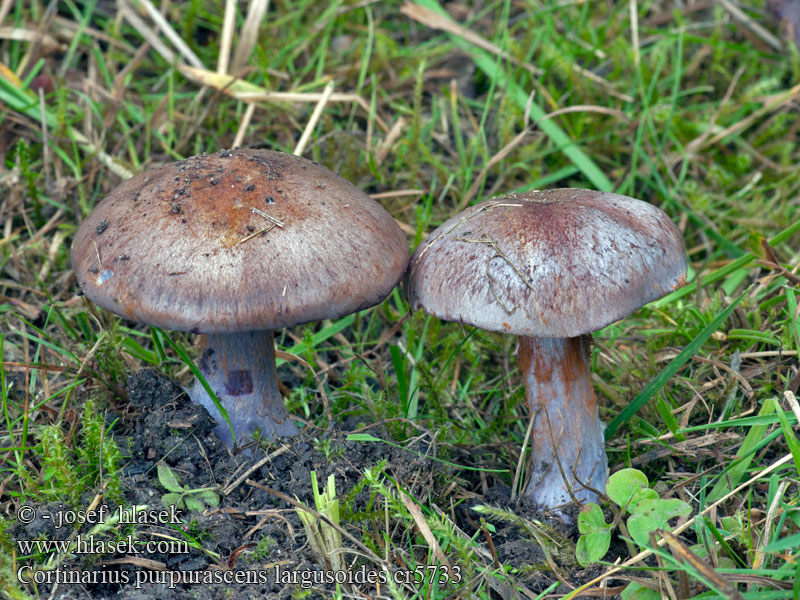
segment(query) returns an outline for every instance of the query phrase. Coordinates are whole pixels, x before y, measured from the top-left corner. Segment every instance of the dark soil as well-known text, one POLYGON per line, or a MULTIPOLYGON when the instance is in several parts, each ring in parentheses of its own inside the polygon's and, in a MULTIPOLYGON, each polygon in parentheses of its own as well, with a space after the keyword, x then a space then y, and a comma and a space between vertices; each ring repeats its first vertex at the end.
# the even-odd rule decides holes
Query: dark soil
MULTIPOLYGON (((273 441, 268 448, 248 449, 235 456, 213 433, 214 422, 203 407, 194 406, 177 383, 152 370, 143 370, 129 378, 130 409, 119 417, 114 430, 120 447, 129 457, 122 480, 124 506, 143 505, 162 511, 165 491, 156 470, 160 460, 170 468, 185 489, 214 488, 220 497, 219 506, 180 513, 182 523, 171 527, 165 523, 118 526, 96 539, 123 539, 130 534, 140 541, 174 539, 191 541, 187 552, 151 552, 81 553, 67 556, 60 564, 61 572, 95 581, 37 585, 39 598, 119 598, 132 600, 176 598, 222 599, 293 598, 309 587, 306 598, 334 597, 337 585, 322 580, 330 572, 313 553, 296 510, 281 494, 314 508, 310 472, 315 471, 321 488, 334 473, 338 498, 342 499, 342 525, 363 547, 344 537, 345 559, 352 572, 382 573, 376 556, 387 558, 389 571, 407 568, 400 558, 413 555, 418 564, 426 565, 429 549, 423 545, 413 522, 400 523, 364 481, 364 470, 379 466, 385 486, 395 494, 399 486, 411 496, 427 500, 451 512, 463 534, 481 540, 483 563, 491 567, 495 558, 511 569, 510 579, 539 594, 558 579, 551 568, 555 564, 561 577, 575 586, 598 575, 600 568, 583 570, 573 562, 577 529, 540 513, 525 498, 512 503, 508 487, 496 485, 480 496, 456 486, 463 494, 453 493, 454 468, 425 457, 425 446, 420 442, 403 449, 380 443, 348 442, 343 431, 306 430, 296 437, 273 441), (546 556, 530 530, 530 523, 538 523, 551 543, 546 556), (478 504, 505 509, 508 518, 473 511, 478 504), (481 516, 494 527, 493 533, 481 530, 481 516), (251 467, 267 455, 273 456, 257 469, 251 467), (388 534, 394 547, 383 547, 388 534)), ((56 527, 53 518, 67 508, 53 503, 35 507, 39 516, 27 526, 19 524, 10 532, 14 539, 74 539, 78 533, 87 536, 92 525, 56 527)), ((365 584, 342 587, 357 597, 391 597, 385 585, 365 584)), ((501 582, 491 586, 496 597, 513 597, 501 582)), ((454 593, 477 574, 470 571, 460 585, 449 584, 454 593)), ((461 563, 452 548, 445 548, 452 561, 461 563)), ((86 495, 80 506, 89 506, 93 496, 86 495)), ((389 437, 377 427, 372 435, 389 437)))

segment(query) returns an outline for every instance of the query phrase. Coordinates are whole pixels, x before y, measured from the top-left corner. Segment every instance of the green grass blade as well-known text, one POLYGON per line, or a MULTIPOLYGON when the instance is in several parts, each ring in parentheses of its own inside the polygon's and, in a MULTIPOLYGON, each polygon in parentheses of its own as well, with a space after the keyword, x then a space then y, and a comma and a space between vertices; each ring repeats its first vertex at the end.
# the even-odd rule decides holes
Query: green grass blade
MULTIPOLYGON (((597 190, 611 192, 614 188, 613 184, 598 166, 575 143, 553 120, 546 119, 547 113, 535 102, 528 104, 528 96, 521 87, 516 84, 501 67, 497 59, 458 36, 448 34, 455 44, 469 52, 475 63, 499 88, 503 88, 519 107, 525 110, 528 105, 531 118, 537 125, 580 171, 597 190)), ((442 8, 437 0, 417 0, 417 4, 448 18, 448 13, 442 8)))
POLYGON ((733 301, 727 308, 722 311, 649 383, 631 402, 620 414, 609 423, 605 431, 605 440, 610 439, 621 425, 626 422, 660 390, 673 375, 688 361, 690 357, 698 351, 706 341, 728 317, 745 296, 746 291, 733 301))
POLYGON ((407 409, 408 393, 408 386, 407 375, 405 365, 405 356, 398 346, 394 345, 390 345, 389 349, 391 358, 397 381, 398 395, 403 406, 404 415, 407 409))
MULTIPOLYGON (((709 504, 713 503, 728 493, 738 484, 751 462, 754 447, 763 440, 767 427, 766 425, 756 425, 751 428, 736 454, 739 458, 739 462, 735 463, 717 483, 708 495, 707 500, 709 504)), ((759 414, 762 415, 769 415, 774 411, 775 403, 769 401, 764 403, 759 414)))
MULTIPOLYGON (((344 317, 334 322, 311 336, 311 340, 312 348, 340 332, 350 326, 355 320, 355 313, 344 317)), ((291 347, 286 349, 287 353, 299 355, 309 350, 308 346, 306 342, 301 342, 291 347)), ((287 361, 283 359, 276 359, 276 367, 287 361)))
POLYGON ((156 327, 150 328, 166 340, 169 345, 176 353, 182 361, 191 371, 204 388, 228 427, 231 434, 234 445, 236 444, 236 436, 229 416, 226 410, 189 355, 180 345, 175 343, 164 331, 156 327))
MULTIPOLYGON (((678 431, 682 434, 711 429, 722 429, 728 427, 747 427, 757 425, 771 425, 780 422, 778 416, 774 415, 760 415, 756 416, 733 419, 689 427, 683 428, 678 431)), ((793 426, 797 424, 797 420, 791 412, 784 411, 783 415, 789 425, 793 426)))
MULTIPOLYGON (((723 279, 738 270, 746 267, 758 257, 753 252, 748 252, 725 266, 702 277, 702 285, 706 286, 710 284, 723 279)), ((695 281, 653 302, 653 306, 660 307, 691 294, 695 292, 697 288, 697 282, 695 281)), ((800 231, 800 219, 768 240, 771 247, 775 246, 788 240, 794 235, 800 231)))
POLYGON ((780 422, 781 428, 787 444, 792 455, 798 474, 800 474, 800 443, 793 431, 792 427, 781 408, 776 398, 772 398, 766 401, 771 402, 774 406, 777 416, 780 422))

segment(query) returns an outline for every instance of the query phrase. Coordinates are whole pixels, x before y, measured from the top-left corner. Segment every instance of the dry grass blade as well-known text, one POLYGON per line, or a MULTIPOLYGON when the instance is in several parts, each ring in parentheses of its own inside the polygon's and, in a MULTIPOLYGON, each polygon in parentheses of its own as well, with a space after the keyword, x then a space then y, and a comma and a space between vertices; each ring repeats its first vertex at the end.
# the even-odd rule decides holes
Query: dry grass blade
POLYGON ((217 72, 221 74, 227 74, 235 24, 236 10, 236 0, 226 0, 219 54, 217 68, 217 72))
MULTIPOLYGON (((698 149, 702 148, 704 143, 712 134, 717 121, 724 107, 729 103, 732 96, 741 77, 745 73, 745 68, 741 67, 736 72, 732 78, 722 99, 717 109, 712 116, 704 132, 699 136, 687 144, 685 151, 685 155, 693 155, 698 149)), ((676 156, 675 161, 681 158, 676 156)))
POLYGON ((176 55, 144 21, 134 9, 130 6, 126 0, 121 0, 119 4, 119 8, 122 15, 130 24, 159 54, 164 60, 170 64, 176 63, 176 55))
POLYGON ((543 73, 531 65, 520 61, 478 34, 448 18, 420 5, 407 1, 401 7, 400 12, 424 25, 433 29, 438 29, 457 36, 485 50, 529 71, 533 75, 539 76, 543 73))
POLYGON ((255 111, 256 105, 255 103, 249 103, 239 125, 232 147, 242 147, 246 134, 246 132, 252 120, 255 111))
POLYGON ((230 67, 229 72, 236 75, 240 72, 249 58, 257 43, 260 24, 263 21, 269 6, 269 0, 250 0, 245 21, 241 31, 235 53, 230 67))
POLYGON ((719 0, 719 2, 732 17, 746 27, 776 51, 782 50, 783 46, 780 40, 773 35, 750 17, 736 5, 728 0, 719 0))
MULTIPOLYGON (((658 589, 661 593, 662 600, 664 597, 664 591, 665 589, 670 600, 678 600, 678 596, 675 592, 674 587, 665 567, 663 558, 660 554, 656 554, 655 559, 659 570, 655 574, 655 578, 658 582, 658 589)), ((685 572, 679 572, 679 588, 681 595, 681 600, 691 597, 688 587, 688 580, 685 576, 685 572)), ((652 546, 656 546, 656 531, 651 531, 648 536, 652 546)))
MULTIPOLYGON (((221 74, 205 69, 201 69, 183 64, 177 64, 178 68, 185 77, 201 85, 211 87, 243 102, 287 102, 292 103, 319 102, 324 93, 271 92, 244 80, 225 74, 221 74)), ((331 93, 328 102, 355 102, 369 115, 370 107, 364 98, 357 94, 349 93, 331 93)), ((375 120, 384 131, 390 130, 384 120, 374 114, 375 120)))
POLYGON ((638 68, 640 64, 640 52, 638 14, 638 5, 637 0, 629 0, 629 7, 631 30, 631 42, 634 55, 634 65, 638 68))
POLYGON ((519 482, 524 472, 524 467, 526 463, 525 457, 532 432, 536 416, 536 414, 532 413, 529 418, 529 422, 523 442, 518 462, 515 470, 511 492, 511 498, 512 502, 516 500, 519 487, 519 482))
POLYGON ((55 38, 49 34, 34 30, 16 27, 0 27, 0 39, 4 39, 41 44, 43 52, 49 53, 64 50, 64 46, 55 38))
POLYGON ((761 569, 765 562, 766 555, 763 549, 769 542, 773 534, 773 526, 775 519, 782 511, 781 505, 783 497, 791 483, 789 480, 783 480, 778 484, 778 488, 774 495, 773 499, 768 508, 764 525, 758 536, 758 542, 754 550, 754 556, 751 565, 753 569, 761 569))
POLYGON ((742 594, 728 581, 726 577, 718 573, 707 563, 700 558, 680 541, 675 535, 668 531, 660 529, 657 533, 662 536, 674 557, 679 560, 689 564, 716 588, 731 600, 744 600, 742 594))
POLYGON ((324 89, 320 98, 295 148, 293 153, 298 156, 302 155, 325 108, 333 92, 334 86, 334 82, 329 82, 324 89))
POLYGON ((412 196, 417 196, 423 194, 425 190, 417 189, 405 189, 401 190, 395 190, 384 192, 377 193, 373 194, 369 194, 370 198, 377 200, 378 199, 382 199, 399 197, 412 196))
POLYGON ((462 210, 468 206, 477 193, 491 168, 495 165, 502 161, 512 152, 515 147, 521 143, 530 132, 530 130, 526 128, 516 136, 489 160, 474 181, 462 199, 457 210, 462 210))
POLYGON ((630 118, 624 111, 608 107, 593 105, 574 105, 572 106, 567 106, 549 113, 542 118, 536 121, 537 124, 545 120, 564 114, 582 112, 592 112, 614 116, 628 123, 632 120, 630 118))
POLYGON ((797 421, 800 425, 800 404, 792 391, 788 390, 784 392, 784 397, 787 402, 797 421))
POLYGON ((402 133, 407 123, 407 122, 401 115, 394 124, 383 141, 379 146, 376 153, 375 158, 376 165, 381 165, 388 155, 395 143, 402 133))
MULTIPOLYGON (((517 59, 477 34, 453 21, 453 20, 423 6, 407 1, 401 9, 401 13, 433 29, 438 29, 459 37, 468 42, 495 55, 499 56, 527 70, 535 76, 541 76, 541 72, 532 66, 517 59)), ((591 71, 573 63, 569 67, 582 76, 602 86, 612 95, 626 102, 634 102, 633 98, 628 95, 617 92, 609 82, 591 71)))
POLYGON ((416 524, 418 529, 426 541, 429 547, 432 549, 437 560, 449 570, 451 569, 450 563, 441 548, 432 531, 426 521, 419 506, 406 494, 402 490, 398 490, 400 500, 410 513, 416 524))
POLYGON ((148 0, 137 0, 144 8, 154 22, 188 63, 198 68, 204 68, 203 63, 176 32, 159 10, 148 0))
POLYGON ((2 4, 0 4, 0 22, 3 22, 15 4, 16 0, 3 0, 2 4))
POLYGON ((710 146, 718 143, 730 135, 741 131, 748 128, 753 124, 757 122, 765 115, 788 105, 800 94, 800 84, 797 84, 787 91, 777 95, 777 97, 771 99, 762 107, 746 117, 721 131, 709 139, 703 142, 698 149, 704 149, 710 146))

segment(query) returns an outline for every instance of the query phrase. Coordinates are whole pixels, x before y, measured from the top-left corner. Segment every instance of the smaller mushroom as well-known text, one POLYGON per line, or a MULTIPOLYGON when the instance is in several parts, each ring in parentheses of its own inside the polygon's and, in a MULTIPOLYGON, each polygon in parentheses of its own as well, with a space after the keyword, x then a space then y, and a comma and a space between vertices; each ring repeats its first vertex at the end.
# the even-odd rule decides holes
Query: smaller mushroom
POLYGON ((422 310, 442 319, 473 325, 483 329, 520 335, 519 358, 532 420, 531 455, 526 494, 544 508, 554 508, 573 501, 592 502, 606 489, 607 469, 603 431, 590 378, 590 334, 684 284, 687 265, 681 233, 665 213, 645 202, 614 194, 577 189, 560 189, 505 196, 484 201, 444 222, 412 255, 407 276, 407 292, 412 310, 422 310))
MULTIPOLYGON (((228 413, 237 440, 258 430, 266 438, 296 434, 297 428, 287 412, 277 386, 273 330, 348 314, 380 303, 396 285, 408 262, 406 238, 388 212, 356 187, 318 164, 299 157, 266 150, 225 150, 218 153, 194 157, 139 174, 122 184, 96 206, 76 233, 70 257, 81 288, 89 299, 107 310, 137 322, 175 330, 207 334, 199 370, 228 413)), ((197 381, 188 393, 214 416, 218 412, 204 386, 197 381)), ((230 445, 232 441, 229 428, 220 423, 216 432, 230 445)))

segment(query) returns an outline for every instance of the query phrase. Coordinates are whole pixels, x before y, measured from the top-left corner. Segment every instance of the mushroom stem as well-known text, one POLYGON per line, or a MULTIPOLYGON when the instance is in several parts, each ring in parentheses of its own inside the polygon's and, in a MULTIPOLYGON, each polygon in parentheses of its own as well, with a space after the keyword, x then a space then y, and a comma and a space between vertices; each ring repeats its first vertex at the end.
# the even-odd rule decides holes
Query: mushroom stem
MULTIPOLYGON (((207 335, 205 341, 206 346, 199 365, 201 373, 229 415, 238 443, 242 443, 245 437, 260 431, 263 438, 296 435, 298 430, 285 408, 278 386, 275 360, 274 337, 272 330, 207 335)), ((189 392, 192 401, 203 405, 218 422, 215 432, 228 446, 232 446, 230 431, 202 384, 196 380, 189 392)))
POLYGON ((528 402, 534 422, 531 437, 531 466, 528 484, 525 493, 541 506, 551 508, 569 503, 576 499, 582 502, 597 502, 597 492, 604 493, 607 476, 607 460, 604 448, 603 426, 599 418, 594 392, 590 381, 589 350, 591 335, 570 338, 520 338, 519 358, 524 377, 528 402))

